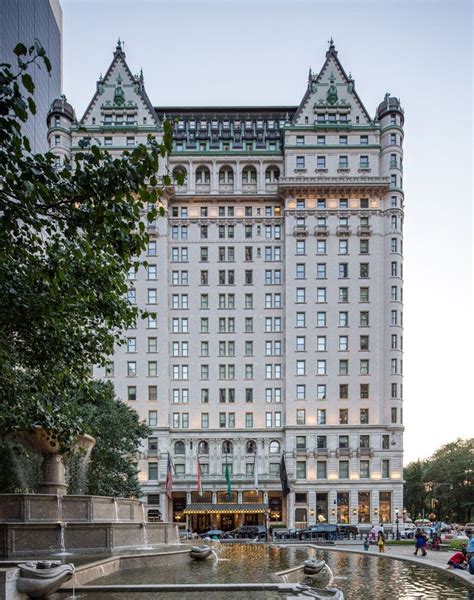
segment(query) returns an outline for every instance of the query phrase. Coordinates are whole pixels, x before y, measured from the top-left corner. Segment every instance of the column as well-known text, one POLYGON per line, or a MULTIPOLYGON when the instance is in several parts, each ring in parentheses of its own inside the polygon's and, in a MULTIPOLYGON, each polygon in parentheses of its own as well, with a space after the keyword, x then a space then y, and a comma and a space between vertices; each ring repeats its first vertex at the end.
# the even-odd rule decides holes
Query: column
POLYGON ((210 193, 214 195, 219 193, 218 192, 218 174, 216 171, 216 161, 214 160, 213 159, 212 164, 210 170, 211 171, 210 176, 211 176, 210 185, 210 193))
POLYGON ((265 191, 265 170, 263 162, 264 161, 260 161, 259 164, 258 176, 257 193, 264 193, 265 191))
POLYGON ((316 492, 315 488, 311 488, 308 492, 308 519, 307 523, 309 527, 310 526, 316 524, 316 492))
POLYGON ((379 518, 379 489, 373 489, 371 495, 371 520, 373 525, 378 525, 380 521, 379 518))
POLYGON ((195 180, 194 165, 192 161, 189 161, 188 172, 188 177, 187 181, 188 191, 189 191, 194 194, 195 192, 195 180))
POLYGON ((328 513, 329 523, 333 524, 337 524, 337 491, 333 489, 329 491, 328 498, 328 513))
POLYGON ((350 524, 357 525, 358 523, 358 490, 352 490, 350 491, 349 502, 350 520, 350 524), (355 515, 354 513, 355 510, 355 515))
POLYGON ((236 164, 235 178, 235 182, 234 189, 236 194, 241 194, 242 192, 242 183, 241 176, 242 178, 241 170, 241 166, 240 161, 237 161, 236 164))
POLYGON ((288 524, 287 522, 288 527, 294 527, 295 525, 294 504, 294 492, 292 491, 288 494, 287 498, 288 516, 288 524))

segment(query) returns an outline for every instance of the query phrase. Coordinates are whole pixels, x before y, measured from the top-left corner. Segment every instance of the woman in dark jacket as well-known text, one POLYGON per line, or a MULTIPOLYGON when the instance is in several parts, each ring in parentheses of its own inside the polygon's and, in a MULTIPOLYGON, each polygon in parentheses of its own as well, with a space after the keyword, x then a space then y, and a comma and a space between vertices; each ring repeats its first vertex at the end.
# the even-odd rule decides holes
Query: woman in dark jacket
POLYGON ((415 550, 414 555, 418 555, 418 550, 421 549, 422 555, 422 556, 426 556, 427 554, 426 550, 427 540, 425 533, 420 528, 416 530, 415 537, 415 550))

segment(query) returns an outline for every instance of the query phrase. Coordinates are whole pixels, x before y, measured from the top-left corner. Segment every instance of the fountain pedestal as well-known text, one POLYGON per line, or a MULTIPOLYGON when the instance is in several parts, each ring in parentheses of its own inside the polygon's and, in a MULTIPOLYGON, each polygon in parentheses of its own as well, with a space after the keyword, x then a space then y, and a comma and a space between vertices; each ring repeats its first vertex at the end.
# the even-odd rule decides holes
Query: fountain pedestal
POLYGON ((42 474, 43 478, 41 484, 37 487, 40 494, 53 494, 59 496, 61 496, 67 493, 68 486, 65 482, 65 470, 62 455, 58 454, 46 454, 43 459, 42 468, 42 474))

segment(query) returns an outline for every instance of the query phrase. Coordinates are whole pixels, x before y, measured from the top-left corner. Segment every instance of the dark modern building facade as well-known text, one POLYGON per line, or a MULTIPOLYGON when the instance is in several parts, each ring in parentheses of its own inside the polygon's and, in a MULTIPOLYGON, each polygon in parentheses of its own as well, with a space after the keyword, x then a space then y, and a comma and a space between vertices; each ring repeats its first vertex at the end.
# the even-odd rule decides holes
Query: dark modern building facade
POLYGON ((16 57, 13 53, 14 48, 20 41, 29 47, 37 39, 45 49, 46 53, 52 64, 52 72, 48 74, 44 66, 31 68, 30 72, 35 84, 35 100, 37 107, 37 113, 24 124, 24 133, 29 137, 33 152, 44 152, 48 151, 46 117, 51 104, 55 98, 60 97, 62 86, 62 11, 59 0, 0 0, 0 62, 16 65, 16 57))

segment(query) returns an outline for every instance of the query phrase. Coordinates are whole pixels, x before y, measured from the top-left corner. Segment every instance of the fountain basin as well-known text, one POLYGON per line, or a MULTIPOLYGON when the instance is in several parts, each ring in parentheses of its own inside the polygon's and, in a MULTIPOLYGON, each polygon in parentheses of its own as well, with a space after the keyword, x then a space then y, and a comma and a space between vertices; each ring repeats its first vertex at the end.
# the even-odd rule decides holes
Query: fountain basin
POLYGON ((83 495, 66 495, 60 496, 49 494, 0 494, 0 523, 56 522, 60 521, 73 522, 131 522, 138 523, 143 521, 143 503, 136 499, 83 495))
POLYGON ((56 553, 90 554, 107 553, 149 545, 168 544, 178 543, 179 539, 177 526, 169 523, 135 523, 108 523, 93 522, 89 523, 0 523, 0 556, 7 558, 50 555, 56 553))

